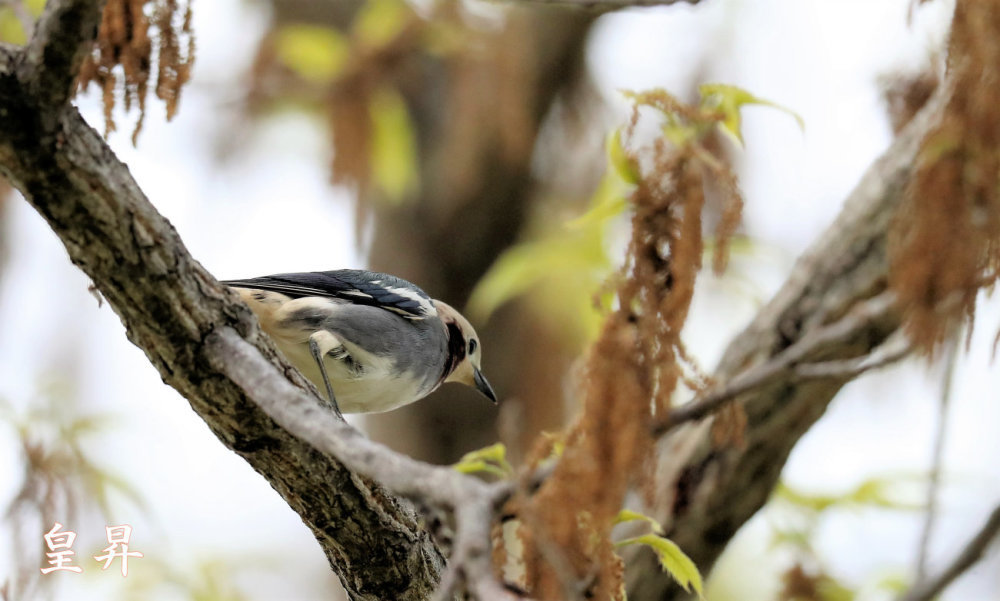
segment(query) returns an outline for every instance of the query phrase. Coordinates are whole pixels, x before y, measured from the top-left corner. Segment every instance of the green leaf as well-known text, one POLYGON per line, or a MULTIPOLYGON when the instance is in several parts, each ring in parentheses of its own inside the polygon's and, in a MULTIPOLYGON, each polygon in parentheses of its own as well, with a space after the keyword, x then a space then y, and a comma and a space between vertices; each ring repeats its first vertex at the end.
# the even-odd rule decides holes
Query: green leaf
POLYGON ((823 494, 807 493, 791 487, 785 483, 779 483, 775 489, 775 496, 798 507, 818 513, 837 507, 852 507, 865 506, 899 510, 920 510, 924 507, 921 502, 903 499, 898 489, 905 483, 922 480, 917 476, 905 475, 875 477, 863 481, 856 487, 840 494, 823 494))
MULTIPOLYGON (((17 15, 13 8, 3 5, 10 3, 0 2, 0 41, 17 45, 21 45, 25 44, 30 33, 25 31, 21 20, 17 15)), ((46 0, 20 0, 23 7, 30 16, 37 19, 43 10, 46 0)))
POLYGON ((607 174, 599 183, 590 201, 591 206, 586 213, 569 222, 566 226, 572 229, 577 229, 600 224, 623 213, 628 205, 622 180, 607 174))
POLYGON ((483 460, 501 464, 506 464, 506 449, 504 443, 494 443, 496 444, 466 453, 460 461, 483 460))
POLYGON ((697 138, 704 129, 693 125, 689 125, 677 120, 671 120, 662 127, 663 136, 676 147, 680 148, 685 146, 697 138))
POLYGON ((282 26, 274 36, 274 45, 277 56, 280 61, 306 80, 321 84, 333 82, 343 71, 350 56, 350 45, 347 39, 338 32, 328 27, 299 24, 282 26))
POLYGON ((534 308, 564 334, 570 343, 583 345, 596 337, 606 314, 605 308, 610 304, 607 298, 601 298, 602 304, 595 305, 594 296, 611 271, 611 262, 605 246, 603 223, 595 222, 572 230, 560 225, 554 233, 545 234, 541 239, 520 243, 507 249, 493 264, 474 289, 468 304, 469 314, 485 320, 500 306, 516 297, 530 294, 529 298, 534 308))
POLYGON ((4 42, 19 45, 25 44, 27 40, 27 36, 20 21, 12 9, 8 7, 0 7, 0 42, 4 42))
POLYGON ((400 33, 412 14, 411 10, 403 0, 368 0, 356 16, 352 28, 357 39, 366 45, 377 48, 385 45, 390 42, 400 33))
POLYGON ((789 109, 771 101, 757 97, 743 89, 732 85, 717 84, 703 84, 698 88, 702 99, 702 107, 711 110, 719 110, 724 117, 720 124, 722 131, 732 137, 741 147, 743 143, 741 129, 741 117, 740 110, 745 105, 759 105, 771 107, 785 112, 795 118, 800 128, 804 130, 805 124, 801 116, 789 109))
POLYGON ((673 542, 666 538, 652 534, 648 534, 624 540, 615 544, 616 548, 632 544, 641 544, 649 546, 656 552, 662 567, 686 592, 694 591, 700 599, 704 599, 703 581, 699 571, 693 561, 673 542))
POLYGON ((401 204, 419 185, 419 174, 417 162, 417 146, 415 129, 405 102, 401 95, 392 88, 384 87, 372 96, 369 106, 369 111, 372 123, 371 146, 371 159, 372 179, 383 191, 390 202, 395 205, 401 204))
POLYGON ((891 593, 894 598, 899 596, 912 586, 913 582, 906 574, 899 572, 895 572, 883 576, 876 581, 875 586, 878 590, 885 591, 891 593))
POLYGON ((484 461, 473 461, 471 462, 459 462, 453 465, 453 469, 463 474, 486 473, 503 478, 510 476, 510 474, 496 466, 484 461))
POLYGON ((630 510, 624 509, 619 512, 614 521, 615 525, 631 521, 645 521, 652 525, 653 531, 658 534, 663 534, 663 529, 661 524, 653 518, 644 514, 630 510))
POLYGON ((463 473, 474 473, 485 472, 505 478, 511 476, 515 470, 506 458, 506 448, 501 442, 490 446, 467 453, 457 463, 453 465, 453 469, 463 473))
POLYGON ((573 233, 568 235, 558 234, 538 241, 521 243, 511 247, 501 255, 476 286, 470 298, 469 307, 471 314, 486 318, 501 305, 511 299, 524 293, 532 286, 545 283, 561 270, 572 271, 583 268, 589 262, 586 256, 586 233, 573 233))
POLYGON ((817 588, 821 601, 853 601, 856 597, 856 592, 839 581, 829 576, 823 576, 817 583, 817 588))
POLYGON ((606 149, 609 163, 621 179, 626 183, 634 185, 638 184, 641 179, 641 175, 635 160, 627 154, 623 146, 621 135, 621 129, 616 129, 608 135, 606 142, 606 149))

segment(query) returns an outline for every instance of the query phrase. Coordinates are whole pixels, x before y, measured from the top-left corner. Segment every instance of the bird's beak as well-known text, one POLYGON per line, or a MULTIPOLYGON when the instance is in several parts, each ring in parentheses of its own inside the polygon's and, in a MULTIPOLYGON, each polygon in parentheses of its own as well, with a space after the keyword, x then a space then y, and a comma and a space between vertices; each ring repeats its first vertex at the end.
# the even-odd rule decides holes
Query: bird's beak
POLYGON ((474 368, 474 378, 475 388, 495 404, 497 403, 497 398, 495 393, 488 381, 478 368, 474 368))

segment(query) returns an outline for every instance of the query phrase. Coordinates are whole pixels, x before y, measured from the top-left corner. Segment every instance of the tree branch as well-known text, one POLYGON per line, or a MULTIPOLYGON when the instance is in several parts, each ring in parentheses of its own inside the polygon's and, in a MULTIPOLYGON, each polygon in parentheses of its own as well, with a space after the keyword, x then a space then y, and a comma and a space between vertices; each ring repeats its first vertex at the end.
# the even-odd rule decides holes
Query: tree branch
POLYGON ((32 95, 40 108, 46 109, 45 114, 50 115, 47 124, 51 126, 56 124, 51 115, 65 106, 72 95, 77 73, 83 60, 92 49, 105 2, 101 0, 49 0, 22 55, 22 59, 17 71, 17 76, 28 93, 32 95))
MULTIPOLYGON (((900 329, 900 315, 889 307, 853 324, 852 312, 884 294, 887 289, 888 255, 886 234, 914 169, 922 140, 941 117, 949 86, 944 85, 860 180, 837 219, 798 262, 785 285, 728 348, 714 375, 715 382, 731 382, 741 374, 753 374, 756 366, 783 365, 782 354, 803 343, 794 353, 793 364, 838 365, 869 355, 900 329), (806 341, 838 323, 845 327, 843 337, 832 335, 820 345, 806 341)), ((793 371, 772 380, 764 368, 757 385, 744 388, 739 401, 747 417, 742 447, 718 447, 713 441, 711 419, 687 423, 673 430, 658 443, 656 500, 642 511, 664 523, 670 537, 706 572, 738 529, 766 502, 795 443, 822 415, 829 403, 851 375, 804 379, 793 371)), ((658 571, 656 558, 650 553, 626 550, 628 597, 633 601, 678 599, 682 591, 658 571)))
POLYGON ((898 601, 928 601, 932 600, 957 578, 981 559, 991 544, 1000 534, 1000 504, 992 512, 978 532, 973 536, 954 560, 939 574, 935 577, 918 583, 898 599, 898 601))
POLYGON ((861 357, 821 363, 810 363, 803 361, 808 357, 836 345, 845 343, 855 338, 875 321, 885 318, 894 308, 894 297, 888 292, 853 307, 848 314, 840 320, 808 334, 764 364, 758 365, 736 375, 720 387, 709 392, 697 400, 672 410, 664 423, 654 428, 654 435, 659 436, 682 423, 703 418, 724 404, 746 393, 760 389, 779 380, 803 382, 810 379, 829 378, 850 379, 869 369, 883 365, 889 360, 899 359, 907 353, 894 350, 886 356, 871 360, 875 353, 861 357))
MULTIPOLYGON (((88 274, 126 326, 129 339, 142 349, 166 382, 181 392, 219 439, 259 471, 309 526, 353 599, 428 599, 442 575, 445 562, 409 503, 390 495, 385 488, 455 510, 458 527, 454 576, 482 596, 505 594, 488 564, 489 528, 497 497, 508 488, 490 486, 392 453, 366 439, 319 408, 314 388, 277 356, 247 308, 190 257, 173 228, 155 210, 105 143, 66 102, 76 70, 96 27, 101 2, 51 0, 28 48, 19 52, 0 45, 0 170, 60 235, 72 261, 88 274)), ((784 352, 812 365, 849 360, 871 353, 899 328, 899 317, 890 309, 823 343, 788 351, 884 293, 886 267, 885 232, 911 172, 919 142, 936 117, 941 103, 934 101, 862 180, 836 224, 799 263, 791 279, 726 353, 716 379, 726 382, 753 365, 765 365, 784 352)), ((718 449, 709 440, 710 419, 675 430, 664 441, 660 488, 665 495, 653 513, 670 528, 670 536, 704 568, 710 565, 737 528, 764 503, 793 444, 819 417, 848 376, 815 380, 767 379, 742 399, 748 418, 747 449, 718 449)), ((660 572, 648 555, 629 565, 632 600, 671 598, 666 580, 648 576, 660 572)), ((980 546, 963 555, 979 556, 997 527, 980 546)))
POLYGON ((932 538, 937 520, 940 487, 943 467, 945 442, 947 431, 949 407, 951 403, 953 378, 958 360, 961 334, 957 331, 947 343, 944 356, 945 366, 938 401, 938 419, 935 429, 927 490, 925 518, 919 540, 915 574, 915 581, 919 582, 924 581, 932 538))
POLYGON ((242 335, 285 384, 315 393, 315 389, 297 372, 280 359, 247 308, 190 257, 175 230, 155 209, 101 138, 72 107, 63 106, 90 22, 99 11, 99 3, 51 0, 35 38, 26 50, 0 46, 0 171, 41 214, 64 243, 71 260, 87 274, 126 327, 128 338, 143 350, 165 381, 183 394, 221 442, 241 456, 271 484, 310 527, 352 599, 424 600, 431 595, 444 568, 444 560, 411 505, 292 435, 246 397, 246 391, 205 361, 205 344, 212 334, 230 329, 242 335))
POLYGON ((438 467, 414 460, 372 441, 316 403, 316 398, 295 386, 252 345, 230 327, 209 333, 203 348, 206 360, 247 392, 248 398, 281 427, 317 450, 338 461, 357 475, 375 480, 395 493, 453 511, 456 521, 456 540, 452 561, 442 585, 441 598, 450 597, 459 570, 463 571, 474 589, 480 591, 479 599, 501 600, 515 597, 503 592, 492 571, 490 530, 498 497, 507 496, 507 483, 488 485, 476 478, 464 475, 448 467, 438 467))

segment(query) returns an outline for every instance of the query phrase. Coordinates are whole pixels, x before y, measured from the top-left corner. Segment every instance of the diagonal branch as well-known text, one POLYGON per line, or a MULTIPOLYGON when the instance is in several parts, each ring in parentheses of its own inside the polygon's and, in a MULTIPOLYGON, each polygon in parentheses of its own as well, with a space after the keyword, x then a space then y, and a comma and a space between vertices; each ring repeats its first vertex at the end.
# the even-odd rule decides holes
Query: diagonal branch
POLYGON ((410 504, 278 426, 262 408, 248 401, 245 389, 204 361, 206 339, 228 328, 240 333, 282 381, 316 393, 303 377, 279 358, 246 306, 191 258, 173 227, 157 212, 97 132, 88 126, 73 107, 63 107, 89 24, 101 3, 52 0, 35 38, 26 50, 0 46, 0 171, 40 213, 63 242, 71 260, 87 274, 126 327, 128 338, 143 350, 165 381, 184 395, 220 441, 242 457, 269 482, 312 531, 353 600, 424 600, 434 591, 445 562, 410 504))
POLYGON ((925 517, 920 536, 915 573, 915 581, 919 582, 924 580, 931 543, 937 521, 946 437, 948 430, 948 417, 953 387, 953 380, 959 355, 960 333, 955 333, 947 343, 944 356, 945 366, 938 399, 938 419, 935 428, 927 492, 925 517))
POLYGON ((230 327, 209 333, 203 349, 207 361, 246 391, 250 400, 286 431, 337 461, 358 475, 378 481, 395 493, 452 511, 456 521, 455 551, 438 595, 444 599, 451 596, 457 570, 462 570, 472 590, 477 591, 479 598, 502 601, 515 598, 503 590, 493 573, 490 530, 498 500, 507 496, 508 484, 503 482, 490 485, 447 467, 433 466, 391 451, 385 446, 372 441, 316 403, 315 398, 293 384, 251 344, 230 327))
POLYGON ((392 492, 431 504, 452 509, 462 505, 464 500, 491 499, 490 488, 483 482, 447 467, 433 466, 390 451, 387 447, 373 441, 317 403, 314 397, 288 380, 275 364, 267 360, 254 345, 243 338, 233 328, 225 327, 211 331, 207 336, 202 351, 209 364, 245 390, 248 398, 280 426, 317 450, 337 459, 348 469, 363 477, 376 478, 392 492))
MULTIPOLYGON (((672 410, 664 424, 654 427, 654 435, 658 436, 682 423, 702 419, 726 403, 754 390, 758 390, 779 380, 787 381, 837 377, 847 379, 855 377, 865 370, 886 364, 885 360, 870 361, 872 355, 856 358, 819 363, 805 362, 806 358, 832 346, 845 343, 856 337, 873 322, 884 318, 894 310, 894 296, 890 293, 883 293, 856 306, 842 319, 808 334, 767 362, 749 369, 736 375, 719 388, 711 391, 696 401, 672 410)), ((901 358, 907 353, 894 350, 888 354, 889 361, 901 358)))
MULTIPOLYGON (((881 297, 887 291, 888 253, 887 233, 914 170, 920 145, 941 117, 950 90, 944 85, 862 178, 837 219, 798 262, 785 285, 728 348, 713 379, 728 383, 741 374, 752 374, 756 366, 768 366, 801 343, 807 352, 795 352, 795 365, 834 366, 833 377, 806 377, 792 370, 789 377, 762 377, 759 386, 748 387, 738 400, 746 416, 745 445, 739 448, 719 448, 712 440, 713 419, 691 422, 670 431, 660 442, 656 466, 658 495, 653 506, 644 509, 667 527, 669 536, 706 572, 735 533, 766 501, 792 448, 824 412, 841 387, 853 377, 844 362, 872 354, 900 329, 900 313, 892 308, 852 325, 851 312, 881 297), (837 324, 848 325, 846 337, 832 336, 823 344, 807 345, 809 339, 837 324)), ((681 590, 659 573, 653 554, 632 552, 626 563, 629 598, 635 601, 678 599, 681 590)))
MULTIPOLYGON (((77 73, 83 60, 91 50, 100 23, 104 0, 49 0, 29 42, 23 52, 17 75, 28 93, 34 97, 38 107, 45 110, 45 114, 51 115, 63 108, 72 95, 77 73)), ((55 122, 50 118, 47 125, 53 126, 55 122)))
POLYGON ((980 529, 968 542, 962 550, 946 568, 939 574, 932 578, 919 582, 898 599, 898 601, 929 601, 935 598, 957 578, 970 568, 982 558, 990 546, 1000 535, 1000 504, 991 513, 980 529))

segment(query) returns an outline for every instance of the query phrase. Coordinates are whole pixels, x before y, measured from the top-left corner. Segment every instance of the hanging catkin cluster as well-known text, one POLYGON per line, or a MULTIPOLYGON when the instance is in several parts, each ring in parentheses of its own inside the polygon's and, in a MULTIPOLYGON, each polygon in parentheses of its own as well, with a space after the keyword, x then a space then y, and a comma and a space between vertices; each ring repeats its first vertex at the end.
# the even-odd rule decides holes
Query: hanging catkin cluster
POLYGON ((120 97, 126 111, 136 108, 138 115, 131 139, 135 144, 143 123, 151 77, 155 68, 155 95, 165 103, 168 120, 176 113, 182 86, 189 80, 194 54, 194 40, 191 29, 191 9, 189 0, 182 8, 177 0, 108 0, 104 10, 97 40, 93 52, 84 60, 78 81, 80 91, 92 83, 101 88, 103 95, 105 126, 105 136, 116 129, 112 113, 120 97))
POLYGON ((952 93, 938 127, 926 136, 918 158, 917 170, 907 190, 908 198, 890 234, 892 257, 890 281, 905 311, 909 335, 929 353, 952 332, 959 319, 973 317, 979 288, 995 283, 1000 267, 1000 108, 994 95, 1000 76, 1000 5, 991 0, 958 1, 953 24, 948 62, 952 93))
MULTIPOLYGON (((712 178, 723 195, 723 216, 717 230, 720 239, 730 236, 736 228, 742 204, 732 172, 721 162, 711 157, 700 139, 678 146, 661 138, 650 150, 651 168, 643 174, 629 200, 632 208, 632 235, 617 291, 620 306, 609 316, 588 357, 583 390, 583 412, 566 437, 562 457, 550 478, 520 509, 525 566, 525 584, 532 596, 543 599, 573 598, 566 589, 577 591, 580 598, 608 601, 624 599, 623 566, 611 539, 611 531, 630 485, 642 485, 644 468, 651 449, 650 421, 652 412, 669 409, 671 397, 683 377, 682 365, 687 361, 680 334, 688 313, 703 255, 702 216, 707 178, 712 178)), ((644 95, 640 102, 692 121, 707 118, 695 109, 680 103, 665 93, 644 95)))

